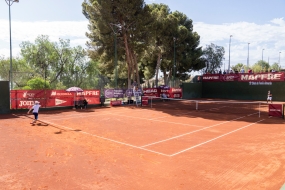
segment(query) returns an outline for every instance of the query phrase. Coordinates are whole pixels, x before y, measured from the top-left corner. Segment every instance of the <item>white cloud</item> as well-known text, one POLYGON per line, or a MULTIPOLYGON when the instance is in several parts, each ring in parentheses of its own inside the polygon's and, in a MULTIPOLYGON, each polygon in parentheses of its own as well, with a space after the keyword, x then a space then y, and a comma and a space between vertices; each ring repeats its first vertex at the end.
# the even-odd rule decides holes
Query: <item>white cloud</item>
MULTIPOLYGON (((229 51, 229 41, 230 35, 234 35, 231 39, 231 66, 240 63, 247 64, 248 44, 249 43, 250 66, 262 58, 262 49, 266 49, 263 52, 263 58, 271 64, 279 61, 279 52, 284 52, 280 54, 280 60, 281 64, 285 69, 285 21, 281 18, 275 18, 268 23, 261 25, 247 22, 229 23, 218 25, 210 24, 199 22, 194 23, 194 31, 197 31, 201 38, 200 41, 201 46, 205 47, 211 43, 225 47, 225 63, 228 64, 229 51)), ((88 21, 66 21, 50 22, 46 21, 38 22, 26 22, 12 21, 12 39, 13 55, 18 55, 20 50, 18 45, 23 41, 29 41, 34 42, 37 36, 42 35, 48 35, 52 41, 58 41, 59 38, 65 39, 69 39, 72 46, 81 45, 83 48, 88 40, 86 36, 88 21)), ((9 56, 9 24, 7 20, 0 20, 0 55, 9 56)))
MULTIPOLYGON (((13 54, 16 55, 19 53, 19 44, 24 41, 28 41, 33 42, 40 35, 48 35, 51 41, 58 41, 59 38, 66 39, 70 39, 70 43, 75 46, 80 45, 85 47, 85 42, 88 40, 85 34, 87 30, 88 21, 78 21, 70 22, 72 21, 54 22, 43 21, 41 22, 25 22, 13 21, 12 24, 12 40, 13 54)), ((0 53, 6 55, 4 56, 9 56, 9 44, 9 25, 8 21, 4 20, 0 20, 0 33, 2 34, 0 37, 0 49, 2 49, 0 53)))
POLYGON ((285 26, 285 22, 283 18, 284 17, 280 18, 276 18, 270 21, 273 23, 281 26, 285 26))
MULTIPOLYGON (((228 65, 229 55, 229 43, 230 35, 234 35, 231 39, 231 55, 231 65, 234 65, 238 63, 247 63, 248 47, 248 43, 250 43, 249 48, 249 64, 252 65, 258 61, 262 59, 262 49, 264 49, 263 54, 263 60, 268 61, 269 57, 269 63, 271 64, 279 61, 279 53, 280 51, 285 53, 285 26, 283 18, 279 19, 274 19, 268 24, 258 25, 254 23, 243 22, 233 23, 228 23, 221 25, 217 25, 202 23, 200 22, 194 23, 194 30, 197 31, 201 38, 201 45, 204 47, 212 43, 221 46, 225 47, 225 61, 228 65)), ((282 66, 285 67, 285 62, 284 58, 285 56, 281 56, 280 61, 282 66)))

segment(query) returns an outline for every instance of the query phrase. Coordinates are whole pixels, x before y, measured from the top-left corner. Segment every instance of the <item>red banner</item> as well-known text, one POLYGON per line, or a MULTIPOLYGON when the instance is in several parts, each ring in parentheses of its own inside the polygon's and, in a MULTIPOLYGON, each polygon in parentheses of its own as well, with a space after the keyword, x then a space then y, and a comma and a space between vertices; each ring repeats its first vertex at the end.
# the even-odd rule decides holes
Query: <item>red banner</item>
POLYGON ((160 97, 160 92, 159 94, 158 88, 144 88, 143 91, 143 95, 146 96, 160 97))
POLYGON ((283 117, 284 110, 283 109, 283 105, 281 104, 269 104, 268 106, 269 116, 279 117, 283 117))
POLYGON ((169 97, 172 98, 182 98, 182 89, 180 88, 171 88, 169 93, 169 97))
POLYGON ((166 98, 182 98, 182 89, 180 88, 161 89, 159 88, 147 88, 143 89, 143 92, 144 96, 161 97, 162 94, 164 94, 168 97, 166 98))
POLYGON ((67 92, 64 90, 11 90, 11 108, 14 109, 27 109, 31 106, 33 105, 35 100, 39 101, 42 107, 47 107, 68 106, 72 106, 74 105, 74 101, 83 100, 84 98, 87 100, 88 104, 100 104, 100 90, 84 90, 84 92, 67 92))
POLYGON ((118 106, 122 105, 122 101, 120 100, 113 100, 115 101, 110 101, 110 105, 113 106, 118 106))
POLYGON ((239 81, 246 82, 261 81, 266 82, 283 81, 284 81, 284 73, 260 73, 258 74, 240 74, 239 81))
POLYGON ((241 73, 223 74, 207 74, 203 75, 203 82, 226 82, 231 81, 250 82, 275 82, 284 81, 284 73, 282 72, 274 73, 241 73))
POLYGON ((148 105, 148 97, 146 96, 142 96, 142 105, 148 105))

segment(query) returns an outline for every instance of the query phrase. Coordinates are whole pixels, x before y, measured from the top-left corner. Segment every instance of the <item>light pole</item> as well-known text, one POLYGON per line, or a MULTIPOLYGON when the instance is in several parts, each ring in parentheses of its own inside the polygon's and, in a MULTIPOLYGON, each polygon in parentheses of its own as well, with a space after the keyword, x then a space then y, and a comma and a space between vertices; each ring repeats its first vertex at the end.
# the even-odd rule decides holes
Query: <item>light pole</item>
POLYGON ((231 41, 231 37, 232 37, 234 36, 230 35, 229 46, 229 59, 228 70, 228 74, 230 70, 230 49, 231 41))
POLYGON ((279 52, 279 62, 278 60, 279 67, 279 71, 281 67, 280 62, 280 56, 281 52, 279 52))
POLYGON ((112 25, 116 27, 120 27, 120 25, 110 23, 110 26, 114 34, 114 57, 115 73, 115 86, 117 89, 117 80, 118 76, 117 78, 118 73, 117 68, 117 31, 115 27, 115 30, 112 26, 112 25))
POLYGON ((263 61, 263 53, 264 49, 262 49, 262 63, 263 61))
POLYGON ((247 63, 247 70, 249 67, 249 44, 251 43, 248 43, 248 50, 247 63))
POLYGON ((173 63, 174 61, 173 68, 173 86, 175 87, 174 83, 175 81, 175 74, 176 70, 175 72, 176 66, 176 49, 175 51, 176 45, 176 39, 177 41, 176 37, 173 37, 174 43, 174 58, 173 63))
POLYGON ((13 89, 12 76, 12 46, 11 31, 11 11, 10 9, 12 8, 10 8, 14 2, 17 2, 18 4, 19 0, 5 0, 7 4, 9 7, 9 26, 10 42, 10 90, 13 89))

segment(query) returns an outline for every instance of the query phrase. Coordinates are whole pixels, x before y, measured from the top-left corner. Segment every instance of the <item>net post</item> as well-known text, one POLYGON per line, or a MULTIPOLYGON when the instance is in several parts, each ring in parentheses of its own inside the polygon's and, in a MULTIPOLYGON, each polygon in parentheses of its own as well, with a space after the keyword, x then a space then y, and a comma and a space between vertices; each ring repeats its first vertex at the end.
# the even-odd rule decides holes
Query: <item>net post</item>
POLYGON ((198 110, 198 101, 196 101, 196 110, 198 110))
POLYGON ((152 107, 152 96, 150 96, 151 100, 151 109, 152 107))

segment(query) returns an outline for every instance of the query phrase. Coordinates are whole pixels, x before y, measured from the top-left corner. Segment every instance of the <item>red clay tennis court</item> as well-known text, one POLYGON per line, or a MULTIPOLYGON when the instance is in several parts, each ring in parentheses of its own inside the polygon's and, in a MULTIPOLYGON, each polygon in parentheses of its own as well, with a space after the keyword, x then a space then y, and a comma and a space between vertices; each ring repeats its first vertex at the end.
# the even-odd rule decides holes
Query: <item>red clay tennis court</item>
POLYGON ((184 190, 195 189, 280 189, 285 182, 285 127, 283 118, 269 117, 266 104, 239 104, 226 102, 198 104, 200 110, 196 110, 196 104, 188 101, 154 101, 152 106, 138 107, 134 105, 113 107, 95 108, 84 110, 53 110, 46 111, 40 110, 39 121, 36 125, 29 124, 33 116, 22 113, 1 116, 0 124, 1 128, 0 139, 1 162, 0 169, 1 173, 0 184, 2 189, 64 189, 79 190, 108 189, 112 190, 131 189, 146 190, 153 189, 157 190, 180 189, 184 190))

